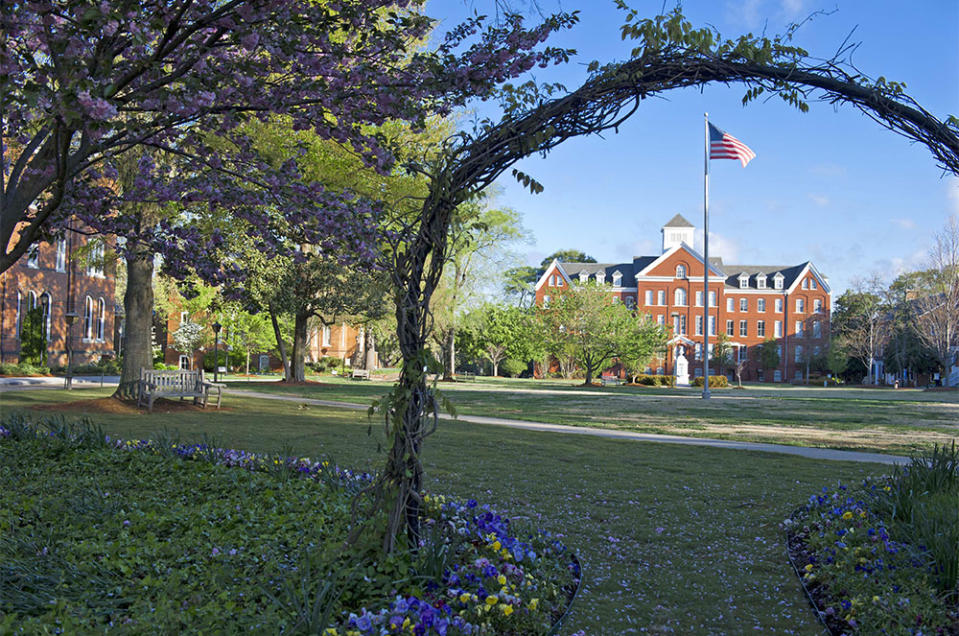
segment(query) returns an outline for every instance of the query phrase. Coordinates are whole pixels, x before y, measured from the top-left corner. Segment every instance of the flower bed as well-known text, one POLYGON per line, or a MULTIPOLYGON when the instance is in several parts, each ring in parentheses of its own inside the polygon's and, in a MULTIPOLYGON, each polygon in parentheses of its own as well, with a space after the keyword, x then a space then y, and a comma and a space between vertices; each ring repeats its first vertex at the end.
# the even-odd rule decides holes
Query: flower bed
POLYGON ((0 429, 0 481, 6 486, 0 504, 0 633, 119 631, 180 632, 230 631, 322 633, 332 635, 405 634, 544 634, 564 615, 581 577, 577 562, 558 539, 531 529, 524 532, 487 506, 427 496, 421 548, 416 551, 384 556, 362 542, 344 550, 353 497, 372 477, 337 468, 328 461, 263 455, 171 440, 133 441, 110 439, 91 426, 38 425, 11 417, 0 429))
POLYGON ((823 623, 832 633, 959 634, 959 590, 957 584, 959 537, 959 480, 955 446, 951 452, 936 450, 931 457, 920 458, 890 477, 866 481, 855 487, 824 488, 784 522, 790 559, 823 623))

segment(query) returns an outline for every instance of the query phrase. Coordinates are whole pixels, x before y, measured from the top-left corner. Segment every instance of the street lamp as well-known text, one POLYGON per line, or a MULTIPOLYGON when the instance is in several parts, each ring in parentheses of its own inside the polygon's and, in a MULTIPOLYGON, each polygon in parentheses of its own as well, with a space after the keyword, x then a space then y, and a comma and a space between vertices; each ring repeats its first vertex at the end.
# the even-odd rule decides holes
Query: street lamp
POLYGON ((67 332, 66 339, 68 359, 66 379, 65 380, 65 389, 69 390, 72 389, 72 327, 78 318, 78 314, 74 311, 71 310, 65 314, 65 320, 67 324, 67 332))
POLYGON ((219 334, 222 326, 217 320, 212 324, 212 328, 215 334, 215 352, 214 375, 214 382, 218 381, 219 358, 218 355, 218 340, 219 334))

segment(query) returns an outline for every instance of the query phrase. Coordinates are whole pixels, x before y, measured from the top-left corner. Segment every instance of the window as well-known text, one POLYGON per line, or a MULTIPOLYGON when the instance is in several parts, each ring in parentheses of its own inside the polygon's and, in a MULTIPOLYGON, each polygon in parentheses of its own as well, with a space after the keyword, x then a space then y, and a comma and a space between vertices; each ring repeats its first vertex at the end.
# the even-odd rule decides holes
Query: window
POLYGON ((664 367, 660 366, 658 368, 657 366, 656 373, 658 375, 664 375, 664 367))
POLYGON ((822 313, 823 305, 822 299, 814 299, 813 312, 816 313, 822 313))
POLYGON ((747 321, 745 320, 741 320, 740 323, 740 336, 743 337, 747 337, 748 335, 748 328, 747 321))
POLYGON ((748 288, 748 275, 742 273, 739 277, 739 287, 742 289, 748 288))
POLYGON ((775 312, 778 313, 782 313, 784 305, 783 300, 782 298, 776 298, 775 301, 775 312))
POLYGON ((821 324, 818 320, 813 322, 813 338, 822 338, 822 333, 821 324))
POLYGON ((631 310, 635 308, 636 304, 636 303, 635 299, 631 296, 627 296, 625 299, 625 304, 626 308, 631 310))
POLYGON ((734 330, 734 321, 732 320, 727 320, 726 323, 726 334, 729 336, 733 336, 735 335, 734 330))
POLYGON ((746 298, 741 298, 740 301, 740 312, 748 312, 748 299, 746 298))
POLYGON ((782 337, 782 321, 776 320, 774 324, 774 338, 778 338, 782 337))
POLYGON ((760 298, 761 299, 757 299, 757 311, 760 312, 765 312, 766 310, 766 299, 760 298))
POLYGON ((695 304, 698 308, 703 306, 703 292, 701 291, 696 291, 695 294, 695 304))
POLYGON ((544 307, 549 305, 550 300, 550 296, 548 295, 544 295, 544 300, 543 305, 544 307))
POLYGON ((189 318, 189 313, 186 311, 182 311, 180 314, 180 325, 184 324, 190 321, 189 318))
POLYGON ((15 332, 15 336, 19 339, 21 332, 21 324, 22 318, 21 314, 22 310, 22 300, 21 293, 17 290, 16 303, 15 332))
POLYGON ((657 322, 660 326, 664 326, 665 324, 665 315, 661 314, 660 313, 657 317, 657 322))
MULTIPOLYGON (((698 361, 702 360, 702 343, 696 343, 694 349, 694 359, 698 361)), ((699 370, 701 373, 701 369, 696 369, 699 370)))
POLYGON ((774 277, 774 288, 779 290, 783 289, 783 276, 778 272, 774 277))
POLYGON ((803 378, 803 374, 802 370, 798 369, 795 371, 794 378, 797 380, 802 380, 803 378))
POLYGON ((104 277, 103 261, 104 257, 103 243, 99 241, 93 241, 87 257, 88 261, 87 268, 87 275, 93 277, 104 277))
POLYGON ((613 304, 619 304, 620 302, 620 297, 616 296, 613 296, 612 301, 613 304))
POLYGON ((781 382, 782 380, 782 371, 779 369, 775 369, 774 372, 774 382, 781 382))
POLYGON ((564 285, 563 277, 560 275, 556 277, 556 286, 559 287, 565 286, 564 285))
POLYGON ((659 290, 657 296, 658 297, 657 304, 661 306, 665 306, 666 304, 666 294, 665 290, 659 290))
POLYGON ((653 304, 653 291, 648 289, 645 293, 645 306, 649 306, 653 304))
POLYGON ((180 369, 190 369, 190 360, 189 356, 185 355, 180 355, 179 360, 179 365, 180 369))
POLYGON ((815 279, 816 278, 810 278, 810 288, 814 290, 817 289, 817 283, 815 279))
POLYGON ((322 329, 322 333, 321 338, 322 346, 328 347, 331 343, 331 327, 325 324, 322 329))
POLYGON ((805 304, 804 299, 800 298, 796 300, 796 313, 804 313, 805 309, 805 304))
POLYGON ((695 335, 703 335, 703 317, 697 314, 695 322, 695 335))
POLYGON ((729 312, 733 312, 734 310, 734 299, 732 298, 727 298, 726 303, 726 311, 729 312))
POLYGON ((605 282, 605 272, 603 271, 598 271, 595 275, 596 282, 599 284, 604 284, 605 282))
POLYGON ((685 306, 687 303, 687 298, 686 291, 680 288, 675 290, 674 295, 674 304, 680 306, 685 306))
POLYGON ((803 326, 803 321, 795 321, 795 332, 797 337, 800 338, 804 337, 803 326))
POLYGON ((686 267, 683 265, 677 265, 676 270, 676 278, 686 278, 686 267))
POLYGON ((802 289, 808 289, 809 287, 809 280, 804 278, 801 285, 802 289))
POLYGON ((761 274, 756 277, 757 289, 766 289, 766 275, 761 274))
POLYGON ((712 336, 716 335, 716 321, 715 316, 710 315, 708 318, 708 334, 712 336))
POLYGON ((581 283, 585 283, 588 279, 588 275, 586 271, 582 271, 579 275, 579 279, 581 283))
POLYGON ((39 268, 39 249, 37 244, 32 244, 28 249, 26 253, 27 260, 26 263, 27 267, 36 269, 39 268))
POLYGON ((715 291, 710 291, 708 295, 708 303, 710 307, 717 307, 717 296, 715 291))
POLYGON ((94 333, 94 318, 93 311, 94 313, 93 301, 90 296, 86 296, 84 302, 84 325, 83 338, 86 340, 92 340, 94 333))
POLYGON ((817 345, 813 347, 813 355, 817 357, 821 354, 821 346, 817 345))
POLYGON ((621 287, 622 278, 622 274, 618 271, 613 274, 613 286, 616 287, 621 287))
POLYGON ((742 362, 747 359, 748 351, 748 347, 744 346, 737 347, 738 354, 737 355, 737 362, 742 362))
POLYGON ((66 271, 66 262, 67 242, 66 237, 61 236, 57 239, 56 246, 56 262, 55 267, 56 271, 61 272, 66 271))
POLYGON ((52 300, 50 294, 45 292, 40 297, 40 305, 42 309, 43 327, 44 336, 48 344, 49 344, 51 336, 51 314, 52 300))
POLYGON ((781 360, 782 358, 782 353, 783 353, 782 349, 782 345, 777 345, 776 349, 777 355, 781 360))
MULTIPOLYGON (((694 370, 694 376, 697 377, 701 377, 703 371, 702 367, 696 367, 694 370)), ((698 359, 696 360, 700 359, 702 358, 696 358, 698 359)))
POLYGON ((801 345, 797 345, 794 352, 795 354, 795 362, 799 363, 800 361, 801 363, 802 357, 803 348, 801 345))
POLYGON ((548 286, 553 287, 555 286, 556 275, 551 275, 549 278, 548 282, 548 286))
POLYGON ((765 321, 759 320, 757 323, 757 337, 765 337, 765 321))
POLYGON ((105 302, 102 297, 98 299, 97 305, 96 326, 96 340, 102 342, 104 341, 105 311, 105 302))
POLYGON ((685 335, 687 332, 687 317, 684 315, 679 316, 680 321, 680 329, 679 333, 685 335))

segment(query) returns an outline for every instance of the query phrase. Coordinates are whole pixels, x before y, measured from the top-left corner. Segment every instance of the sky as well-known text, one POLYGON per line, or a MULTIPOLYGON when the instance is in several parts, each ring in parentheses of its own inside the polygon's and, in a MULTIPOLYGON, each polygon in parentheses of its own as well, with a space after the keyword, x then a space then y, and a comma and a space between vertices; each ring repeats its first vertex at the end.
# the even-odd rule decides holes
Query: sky
MULTIPOLYGON (((725 263, 791 265, 810 260, 829 280, 834 298, 859 280, 878 275, 890 282, 898 273, 924 267, 935 235, 952 214, 959 214, 959 178, 945 175, 927 149, 885 129, 853 108, 814 102, 806 115, 778 99, 742 105, 743 86, 712 86, 702 89, 677 91, 646 101, 618 132, 567 141, 548 154, 524 159, 514 166, 546 186, 543 194, 531 195, 506 172, 496 183, 501 192, 496 204, 519 210, 532 241, 517 248, 531 266, 558 249, 580 249, 601 262, 625 262, 637 255, 658 255, 661 251, 661 227, 678 212, 697 227, 697 249, 702 250, 704 117, 747 144, 758 156, 744 169, 737 160, 710 162, 710 256, 721 256, 725 263)), ((828 11, 803 24, 793 41, 819 59, 832 57, 846 39, 858 45, 851 60, 863 74, 906 83, 908 93, 939 119, 959 112, 959 0, 925 0, 913 3, 878 0, 691 0, 683 3, 684 14, 697 26, 713 25, 725 38, 747 33, 777 34, 817 11, 828 11)), ((587 76, 586 64, 627 59, 632 43, 618 36, 623 17, 611 0, 537 0, 542 10, 580 10, 579 25, 551 39, 552 44, 575 48, 579 52, 568 65, 535 72, 534 79, 578 87, 587 76)), ((441 29, 451 27, 473 11, 491 13, 493 0, 431 0, 426 13, 441 20, 441 29)), ((631 5, 657 13, 663 3, 632 0, 631 5)), ((495 117, 496 106, 478 103, 475 114, 495 117)))

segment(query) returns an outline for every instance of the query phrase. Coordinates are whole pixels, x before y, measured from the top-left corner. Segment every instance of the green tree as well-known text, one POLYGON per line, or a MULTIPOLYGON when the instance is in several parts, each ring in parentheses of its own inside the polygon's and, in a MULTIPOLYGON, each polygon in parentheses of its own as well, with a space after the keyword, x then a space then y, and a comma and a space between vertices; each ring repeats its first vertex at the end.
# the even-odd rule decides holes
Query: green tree
POLYGON ((206 331, 202 325, 188 320, 182 323, 172 334, 174 347, 179 351, 188 355, 191 369, 193 366, 193 358, 196 350, 200 348, 208 337, 206 331))
POLYGON ((543 259, 540 264, 539 275, 543 275, 542 274, 554 259, 563 262, 592 263, 597 263, 596 259, 582 251, 574 249, 562 249, 554 252, 543 259))
POLYGON ((717 341, 714 345, 712 355, 710 361, 710 367, 718 369, 719 375, 725 375, 727 367, 733 363, 732 357, 735 350, 730 343, 729 336, 724 332, 720 332, 717 337, 717 341))
POLYGON ((534 285, 537 279, 538 268, 531 266, 518 266, 506 270, 503 274, 503 290, 506 297, 511 300, 515 299, 516 304, 521 307, 530 307, 535 299, 534 285))
POLYGON ((669 336, 669 329, 656 323, 649 314, 640 313, 634 316, 631 325, 628 325, 618 349, 617 357, 629 376, 633 378, 642 372, 653 358, 663 356, 669 336))
POLYGON ((21 321, 20 338, 21 342, 20 355, 20 362, 40 366, 45 366, 47 345, 43 306, 36 306, 25 312, 21 321))
POLYGON ((781 359, 777 349, 778 345, 775 339, 770 338, 766 340, 756 348, 756 358, 761 367, 766 370, 775 369, 780 365, 781 359))
POLYGON ((477 348, 485 359, 491 363, 493 376, 498 375, 499 365, 505 358, 518 359, 527 359, 526 335, 527 312, 518 307, 487 304, 471 313, 475 318, 476 329, 474 331, 477 348))
POLYGON ((825 357, 824 365, 827 370, 834 377, 838 379, 845 371, 848 365, 849 359, 848 353, 844 351, 842 341, 835 337, 830 342, 825 357))
POLYGON ((875 367, 874 362, 881 354, 889 338, 892 325, 891 309, 884 300, 884 287, 877 279, 866 281, 858 281, 854 289, 846 290, 836 301, 832 316, 833 332, 842 343, 842 348, 863 366, 871 383, 875 383, 877 379, 871 376, 875 367))

